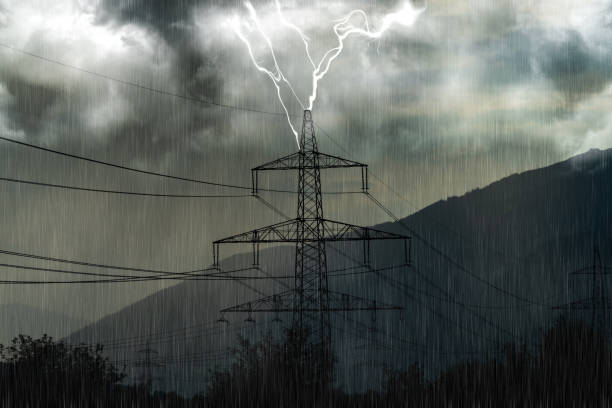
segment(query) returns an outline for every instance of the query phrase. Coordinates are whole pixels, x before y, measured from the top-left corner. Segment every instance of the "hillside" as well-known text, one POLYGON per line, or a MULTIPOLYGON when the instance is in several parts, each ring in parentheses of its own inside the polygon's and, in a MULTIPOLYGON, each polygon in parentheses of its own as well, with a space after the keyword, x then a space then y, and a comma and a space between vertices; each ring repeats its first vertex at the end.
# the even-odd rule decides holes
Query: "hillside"
POLYGON ((57 339, 64 337, 86 325, 85 321, 54 312, 20 304, 9 304, 0 306, 0 343, 5 344, 9 344, 12 338, 19 334, 25 334, 34 337, 39 337, 46 334, 57 339))
MULTIPOLYGON (((604 263, 612 263, 612 150, 593 151, 547 167, 509 176, 490 185, 431 205, 397 223, 381 224, 379 228, 406 234, 406 225, 424 240, 413 239, 413 267, 383 272, 384 279, 370 273, 330 278, 330 288, 405 307, 403 312, 349 314, 349 319, 363 322, 356 325, 338 313, 333 319, 336 352, 339 360, 337 382, 348 389, 375 382, 369 375, 380 376, 380 371, 360 369, 365 365, 386 363, 400 368, 418 360, 430 375, 451 363, 474 356, 495 355, 507 341, 519 341, 535 347, 532 340, 541 329, 549 327, 560 312, 551 307, 585 296, 589 289, 587 280, 568 280, 567 272, 591 263, 593 245, 599 245, 604 263), (431 248, 430 244, 466 268, 458 268, 431 248), (374 325, 379 330, 373 335, 366 329, 374 325)), ((270 330, 278 332, 278 326, 271 323, 272 316, 256 316, 257 324, 242 323, 246 316, 227 316, 232 325, 215 324, 219 309, 260 297, 253 289, 267 294, 282 290, 280 283, 250 281, 253 290, 228 281, 209 281, 185 282, 154 294, 73 334, 70 341, 113 343, 108 350, 114 360, 143 360, 139 351, 148 344, 157 350, 166 367, 155 371, 161 377, 156 386, 190 393, 203 388, 210 368, 227 361, 220 353, 234 340, 237 332, 251 338, 270 330)), ((261 253, 261 271, 279 276, 293 274, 293 247, 270 248, 261 253)), ((373 267, 403 264, 403 254, 399 247, 375 244, 371 246, 373 267)), ((329 270, 356 265, 330 247, 328 251, 329 270)), ((227 269, 251 265, 250 255, 226 259, 221 266, 227 269)), ((341 250, 360 261, 360 248, 345 246, 341 250)), ((134 378, 143 371, 126 365, 134 378)), ((290 321, 290 316, 281 316, 284 322, 290 321)))

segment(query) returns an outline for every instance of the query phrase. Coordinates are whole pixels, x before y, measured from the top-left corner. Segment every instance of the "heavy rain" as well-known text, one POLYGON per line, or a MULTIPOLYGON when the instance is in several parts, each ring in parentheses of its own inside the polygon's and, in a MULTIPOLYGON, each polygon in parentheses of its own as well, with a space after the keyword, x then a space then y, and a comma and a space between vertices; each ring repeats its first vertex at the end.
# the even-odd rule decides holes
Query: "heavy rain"
POLYGON ((0 0, 0 399, 2 406, 312 407, 317 406, 607 406, 612 404, 611 287, 612 257, 612 1, 434 0, 311 0, 234 2, 213 0, 0 0))

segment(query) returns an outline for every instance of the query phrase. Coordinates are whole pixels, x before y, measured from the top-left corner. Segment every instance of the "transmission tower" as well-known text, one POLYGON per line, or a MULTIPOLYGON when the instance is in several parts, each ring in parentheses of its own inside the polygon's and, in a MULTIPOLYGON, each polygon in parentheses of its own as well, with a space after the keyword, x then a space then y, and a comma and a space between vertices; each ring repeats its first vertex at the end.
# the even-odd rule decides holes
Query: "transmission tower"
POLYGON ((328 290, 326 242, 363 241, 363 264, 369 264, 369 243, 373 240, 402 240, 406 265, 410 263, 410 237, 326 219, 323 214, 323 199, 321 191, 321 169, 356 168, 361 170, 362 191, 368 192, 367 165, 353 161, 319 152, 317 144, 311 111, 305 109, 300 140, 299 151, 252 169, 252 195, 258 196, 258 174, 263 171, 284 170, 296 170, 298 174, 297 201, 297 217, 293 219, 215 241, 213 245, 214 264, 218 265, 220 244, 251 244, 253 249, 253 264, 259 265, 259 244, 282 243, 295 243, 294 287, 283 292, 224 309, 220 312, 245 312, 250 316, 256 312, 270 312, 276 315, 285 312, 292 313, 292 327, 302 332, 306 332, 317 337, 325 358, 331 357, 331 334, 330 311, 384 310, 400 310, 400 307, 328 290))
POLYGON ((555 309, 586 310, 591 310, 591 324, 593 328, 601 332, 605 332, 607 328, 607 310, 611 308, 610 303, 607 298, 605 277, 612 274, 612 270, 608 267, 605 267, 602 263, 599 249, 595 246, 593 252, 593 262, 591 266, 579 269, 570 273, 570 276, 592 276, 591 289, 591 296, 587 298, 572 302, 568 304, 555 307, 555 309))
POLYGON ((133 366, 142 368, 145 370, 142 374, 142 381, 147 388, 151 389, 154 377, 152 374, 152 369, 161 367, 163 366, 156 361, 158 352, 150 347, 150 340, 148 340, 145 349, 139 350, 138 349, 138 353, 144 355, 144 359, 138 362, 133 366))

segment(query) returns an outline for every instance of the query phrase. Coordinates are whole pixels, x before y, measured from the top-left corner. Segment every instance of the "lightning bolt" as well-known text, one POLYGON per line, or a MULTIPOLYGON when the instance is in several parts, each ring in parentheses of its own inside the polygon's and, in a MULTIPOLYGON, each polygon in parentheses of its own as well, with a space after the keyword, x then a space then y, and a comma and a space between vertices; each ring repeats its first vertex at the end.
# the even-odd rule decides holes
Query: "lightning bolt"
MULTIPOLYGON (((323 79, 328 72, 333 62, 342 52, 344 48, 344 41, 351 36, 360 36, 372 39, 378 39, 395 24, 407 27, 413 26, 425 8, 416 9, 410 2, 406 2, 397 12, 386 14, 378 31, 371 31, 367 14, 361 9, 352 10, 344 17, 334 22, 333 31, 337 39, 337 45, 325 52, 317 64, 311 55, 309 47, 309 39, 300 28, 286 19, 283 14, 279 0, 275 0, 276 9, 280 22, 287 27, 295 31, 303 43, 306 55, 312 67, 311 93, 308 98, 307 110, 312 110, 317 97, 318 85, 319 81, 323 79), (356 17, 360 18, 363 26, 356 26, 351 23, 356 17)), ((270 77, 276 88, 278 97, 285 111, 289 124, 299 146, 299 139, 298 134, 291 122, 289 114, 281 96, 280 85, 282 81, 288 86, 300 105, 304 110, 304 105, 295 92, 291 84, 284 75, 277 62, 271 41, 262 29, 260 21, 255 10, 250 2, 246 2, 245 5, 258 33, 264 38, 273 59, 274 69, 269 70, 260 65, 255 58, 249 41, 241 30, 241 26, 249 26, 245 23, 241 23, 236 17, 231 25, 237 35, 246 45, 252 61, 256 68, 270 77)))
POLYGON ((299 149, 299 136, 291 121, 291 118, 282 97, 280 83, 282 82, 286 83, 302 108, 304 110, 304 106, 300 99, 295 92, 291 84, 284 75, 278 64, 271 41, 262 29, 260 20, 254 8, 250 2, 246 2, 245 5, 249 11, 250 16, 254 23, 257 30, 264 39, 271 54, 274 65, 274 70, 270 70, 264 67, 257 62, 250 43, 242 31, 243 23, 237 18, 231 19, 230 25, 236 34, 246 45, 251 59, 256 68, 261 72, 266 74, 272 81, 276 89, 278 97, 286 116, 290 127, 294 135, 299 149))
MULTIPOLYGON (((333 30, 338 40, 337 47, 328 50, 323 56, 313 72, 312 77, 312 92, 309 98, 309 102, 308 109, 311 110, 316 99, 317 95, 318 82, 327 74, 332 63, 342 52, 344 48, 344 40, 351 35, 359 35, 373 39, 378 39, 394 24, 399 24, 405 26, 411 26, 415 23, 419 16, 425 9, 415 9, 409 1, 397 12, 386 15, 384 19, 381 28, 377 31, 371 31, 369 25, 367 14, 362 10, 353 10, 345 17, 341 19, 333 26, 333 30), (354 15, 358 15, 363 18, 365 29, 354 26, 350 22, 354 15)), ((278 0, 276 2, 278 8, 278 0)))

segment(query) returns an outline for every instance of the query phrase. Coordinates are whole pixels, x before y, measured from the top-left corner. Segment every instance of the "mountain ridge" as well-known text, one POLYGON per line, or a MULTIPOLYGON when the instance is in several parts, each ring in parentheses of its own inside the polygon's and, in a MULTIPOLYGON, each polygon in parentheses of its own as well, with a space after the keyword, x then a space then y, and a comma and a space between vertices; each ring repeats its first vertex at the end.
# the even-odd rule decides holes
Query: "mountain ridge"
POLYGON ((65 337, 71 333, 84 327, 88 323, 84 320, 80 319, 57 312, 43 309, 28 305, 12 303, 0 305, 0 326, 2 329, 0 332, 0 343, 4 344, 8 344, 10 340, 20 334, 29 335, 33 337, 39 337, 45 334, 58 339, 65 337))
MULTIPOLYGON (((376 316, 376 324, 383 327, 377 340, 397 347, 399 338, 429 347, 432 351, 416 348, 405 353, 401 359, 382 351, 373 353, 354 348, 355 332, 365 330, 334 314, 333 324, 340 328, 335 338, 343 387, 356 389, 372 380, 356 374, 350 366, 355 361, 374 358, 399 367, 418 361, 431 375, 461 357, 442 357, 434 350, 443 350, 450 355, 472 352, 485 356, 511 341, 531 342, 533 332, 550 325, 560 314, 551 307, 570 301, 577 293, 588 289, 587 283, 579 282, 569 291, 566 272, 590 263, 593 245, 599 245, 605 261, 611 258, 612 233, 612 149, 591 151, 549 166, 511 175, 460 196, 438 201, 395 223, 383 223, 375 227, 406 234, 406 225, 439 251, 464 267, 464 271, 448 262, 420 240, 413 239, 413 266, 388 272, 385 279, 369 274, 330 282, 330 289, 341 288, 344 292, 404 306, 403 320, 390 313, 376 316), (483 305, 476 309, 467 305, 483 305)), ((226 347, 234 340, 236 332, 223 328, 212 329, 220 309, 262 296, 244 287, 223 282, 184 282, 156 293, 71 335, 69 340, 92 342, 103 339, 134 337, 155 339, 161 355, 173 356, 226 347), (160 341, 150 333, 203 325, 160 341)), ((266 248, 261 254, 261 270, 274 275, 287 275, 293 272, 293 247, 266 248)), ((403 263, 399 249, 390 244, 372 243, 372 266, 379 267, 403 263)), ((185 377, 180 370, 205 379, 204 369, 170 369, 163 387, 179 389, 185 377)), ((254 338, 269 330, 278 330, 270 323, 271 317, 258 316, 257 329, 238 323, 238 333, 254 338)), ((328 261, 330 270, 353 265, 329 246, 328 261)), ((222 261, 223 270, 251 264, 248 254, 240 254, 222 261)), ((257 281, 249 284, 262 293, 274 293, 285 289, 277 282, 257 281)), ((130 348, 109 351, 117 359, 135 358, 135 351, 142 343, 130 348)), ((346 245, 340 248, 351 257, 361 259, 358 247, 346 245)), ((368 326, 373 318, 366 311, 351 316, 368 326)), ((195 388, 183 387, 182 392, 191 393, 195 388)))

